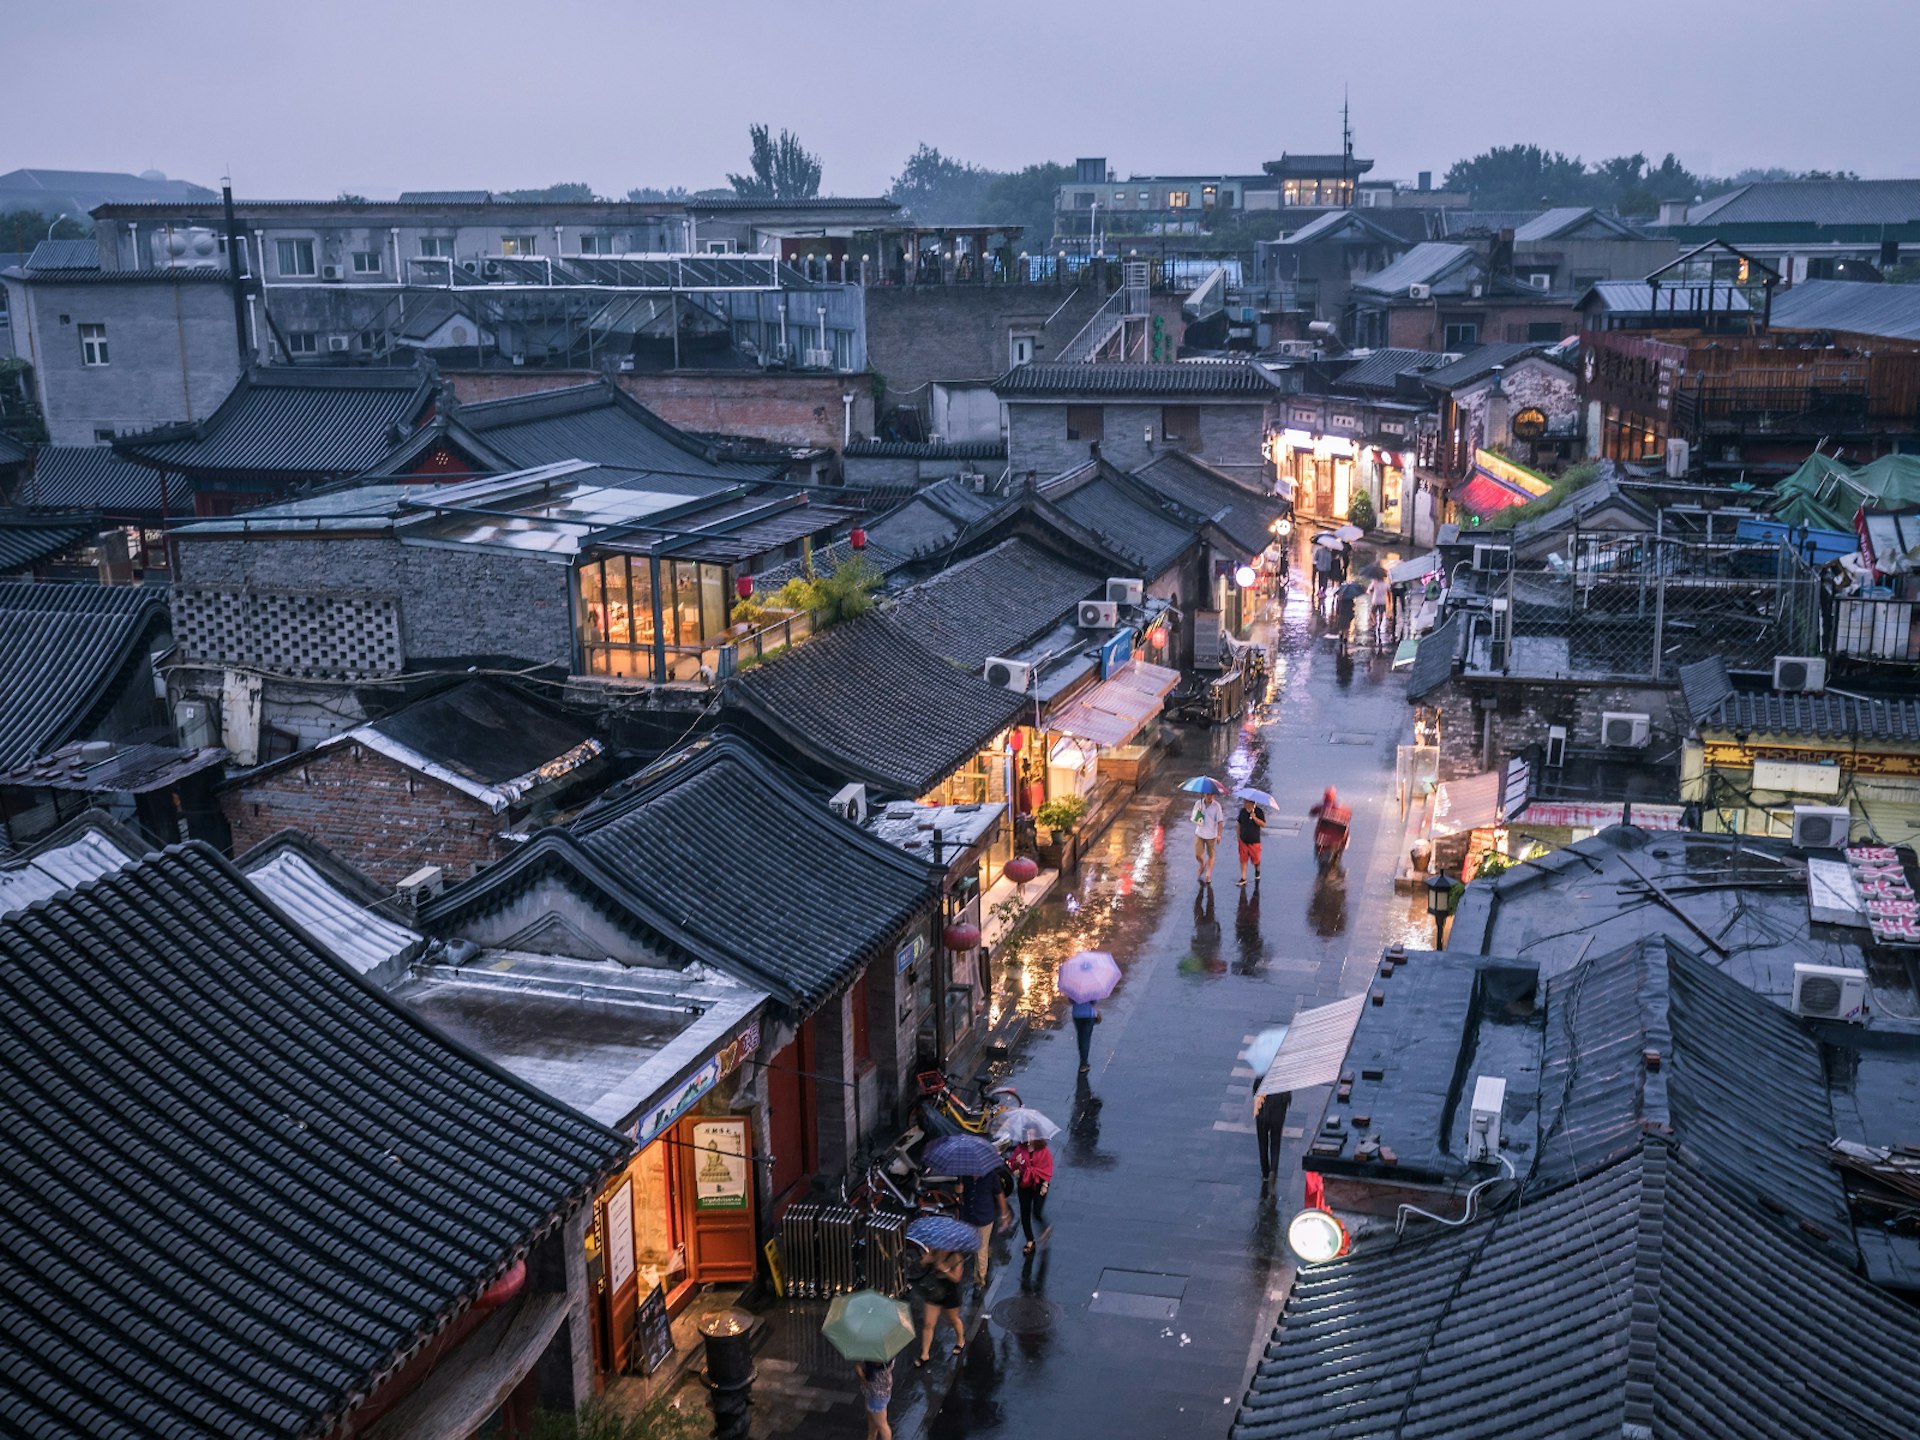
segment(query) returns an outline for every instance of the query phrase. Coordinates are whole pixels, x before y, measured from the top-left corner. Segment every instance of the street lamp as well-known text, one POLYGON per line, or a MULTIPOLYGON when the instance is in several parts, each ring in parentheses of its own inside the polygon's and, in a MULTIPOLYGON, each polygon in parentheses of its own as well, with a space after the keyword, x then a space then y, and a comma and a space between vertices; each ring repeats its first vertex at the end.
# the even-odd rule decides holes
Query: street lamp
POLYGON ((68 217, 67 212, 62 212, 53 219, 49 225, 46 238, 49 243, 52 239, 54 230, 60 222, 68 217))
POLYGON ((1434 921, 1436 950, 1443 947, 1446 922, 1452 907, 1452 880, 1441 867, 1426 879, 1428 910, 1434 921))
POLYGON ((1344 1226, 1331 1211, 1316 1207, 1299 1211, 1288 1224, 1287 1245, 1304 1264, 1321 1264, 1329 1262, 1346 1253, 1350 1245, 1350 1237, 1344 1226))

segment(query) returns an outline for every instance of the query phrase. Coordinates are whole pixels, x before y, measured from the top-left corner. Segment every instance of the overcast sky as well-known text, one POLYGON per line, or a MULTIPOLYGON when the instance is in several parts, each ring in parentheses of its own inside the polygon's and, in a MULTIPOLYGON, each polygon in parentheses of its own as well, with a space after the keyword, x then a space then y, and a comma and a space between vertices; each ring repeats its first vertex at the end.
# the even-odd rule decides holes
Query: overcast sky
POLYGON ((826 192, 879 194, 919 141, 994 169, 1101 154, 1118 173, 1247 172, 1285 151, 1337 151, 1343 85, 1350 89, 1357 154, 1377 160, 1375 177, 1408 179, 1495 144, 1530 141, 1588 158, 1672 149, 1697 172, 1725 174, 1752 165, 1854 169, 1864 176, 1920 175, 1920 116, 1912 98, 1920 0, 1477 0, 1457 7, 1430 0, 1219 0, 1010 5, 857 0, 506 0, 152 4, 149 0, 15 1, 5 6, 7 133, 0 173, 16 166, 162 172, 215 186, 229 168, 243 198, 330 198, 344 188, 381 198, 404 188, 518 188, 580 179, 615 197, 635 185, 711 187, 744 165, 748 121, 791 127, 823 160, 826 192))

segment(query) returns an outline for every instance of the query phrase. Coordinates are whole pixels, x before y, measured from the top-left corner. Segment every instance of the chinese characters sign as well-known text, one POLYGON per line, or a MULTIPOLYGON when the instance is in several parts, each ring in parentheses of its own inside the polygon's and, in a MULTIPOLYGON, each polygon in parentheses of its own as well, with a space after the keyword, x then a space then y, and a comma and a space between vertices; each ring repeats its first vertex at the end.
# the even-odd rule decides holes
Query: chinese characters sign
POLYGON ((1851 847, 1844 852, 1853 884, 1874 940, 1883 945, 1920 946, 1920 903, 1896 848, 1883 846, 1851 847))

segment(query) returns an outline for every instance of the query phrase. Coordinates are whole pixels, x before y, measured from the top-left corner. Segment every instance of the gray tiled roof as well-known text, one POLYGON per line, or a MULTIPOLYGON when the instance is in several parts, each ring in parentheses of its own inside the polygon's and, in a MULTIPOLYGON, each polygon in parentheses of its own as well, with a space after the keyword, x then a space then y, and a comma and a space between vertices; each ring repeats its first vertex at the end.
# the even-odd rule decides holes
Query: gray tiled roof
POLYGON ((27 570, 37 562, 56 556, 94 535, 101 527, 100 517, 81 515, 49 515, 13 510, 0 510, 0 574, 27 570))
POLYGON ((509 683, 488 677, 463 681, 363 727, 476 784, 488 787, 519 779, 576 750, 593 736, 589 726, 534 700, 509 683))
POLYGON ((1650 1134, 1633 1153, 1586 1178, 1454 1230, 1416 1224, 1403 1241, 1363 1245, 1350 1258, 1302 1269, 1231 1432, 1239 1440, 1618 1440, 1623 1434, 1693 1440, 1801 1440, 1811 1435, 1907 1434, 1920 1399, 1920 1334, 1907 1307, 1795 1237, 1744 1196, 1721 1184, 1689 1146, 1650 1134))
POLYGON ((901 592, 888 612, 897 623, 935 653, 969 669, 978 669, 989 657, 1009 655, 1052 628, 1082 600, 1099 592, 1104 578, 1068 564, 1025 540, 1011 539, 951 567, 901 592))
POLYGON ((999 441, 974 441, 970 442, 938 441, 915 442, 872 439, 855 439, 845 447, 844 456, 848 458, 941 460, 946 459, 1005 459, 1006 445, 999 441))
POLYGON ((99 269, 98 243, 92 238, 68 240, 44 239, 37 244, 26 263, 27 271, 99 269))
POLYGON ((1545 348, 1542 344, 1524 342, 1490 342, 1467 352, 1456 360, 1428 371, 1422 377, 1425 384, 1436 389, 1447 389, 1474 381, 1487 375, 1497 366, 1505 366, 1527 355, 1536 353, 1545 348))
POLYGON ((11 769, 77 737, 126 684, 146 685, 147 646, 168 623, 164 591, 134 586, 105 586, 88 582, 0 581, 0 769, 11 769))
POLYGON ((633 896, 743 975, 803 1012, 837 992, 933 898, 936 881, 928 864, 870 835, 831 811, 824 796, 804 787, 768 755, 737 735, 723 734, 678 753, 642 776, 619 799, 580 818, 571 831, 580 848, 625 880, 633 896))
POLYGON ((1027 363, 1009 371, 994 383, 995 392, 1005 395, 1195 395, 1246 396, 1263 399, 1273 396, 1275 386, 1258 367, 1238 362, 1195 361, 1170 363, 1027 363))
POLYGON ((899 203, 882 197, 845 197, 823 196, 777 199, 743 198, 735 197, 690 198, 686 203, 687 210, 697 212, 742 211, 765 211, 769 212, 815 210, 854 209, 880 211, 887 215, 898 213, 902 208, 899 203))
POLYGON ((317 949, 204 844, 177 847, 0 921, 0 985, 11 1021, 0 1035, 0 1150, 0 1429, 22 1436, 132 1435, 291 1437, 329 1433, 387 1372, 598 1189, 632 1144, 458 1048, 317 949))
POLYGON ((192 472, 261 472, 310 477, 345 477, 369 469, 400 443, 395 429, 418 421, 432 393, 430 370, 409 367, 333 369, 260 368, 247 372, 214 412, 202 420, 163 427, 115 441, 117 452, 192 472))
MULTIPOLYGON (((816 574, 830 574, 857 553, 872 570, 884 578, 908 563, 909 558, 869 539, 865 549, 856 553, 847 541, 837 541, 825 546, 815 546, 813 553, 813 569, 816 574)), ((762 595, 770 594, 792 579, 805 577, 807 570, 807 560, 800 558, 781 563, 753 576, 756 592, 762 595)))
POLYGON ((1827 226, 1902 224, 1920 222, 1920 179, 1873 180, 1773 181, 1748 184, 1689 208, 1687 226, 1723 227, 1746 224, 1800 223, 1827 226))
POLYGON ((164 508, 172 517, 193 514, 193 485, 182 476, 163 477, 161 471, 123 459, 111 446, 45 445, 34 449, 32 475, 17 487, 15 503, 37 506, 94 508, 110 515, 160 514, 164 508))
POLYGON ((0 433, 0 469, 8 468, 24 464, 29 453, 25 446, 4 433, 0 433))
POLYGON ((883 613, 837 624, 788 651, 742 673, 727 689, 727 699, 824 768, 874 786, 884 797, 920 797, 977 751, 1030 702, 933 654, 883 613))
POLYGON ((1207 517, 1224 533, 1252 555, 1264 549, 1272 541, 1271 524, 1283 514, 1284 504, 1277 496, 1257 493, 1182 452, 1169 450, 1132 472, 1135 479, 1164 495, 1192 514, 1207 517))
POLYGON ((1407 695, 1410 700, 1421 700, 1447 684, 1453 677, 1453 666, 1464 622, 1460 615, 1456 615, 1420 638, 1409 674, 1407 695))
POLYGON ((1476 253, 1471 246, 1445 242, 1425 242, 1415 246, 1402 256, 1381 270, 1355 281, 1353 288, 1372 294, 1393 296, 1405 294, 1410 284, 1431 283, 1474 260, 1476 253))
POLYGON ((1397 388, 1397 378, 1403 374, 1427 374, 1448 363, 1448 353, 1410 349, 1383 347, 1363 357, 1340 373, 1332 383, 1340 389, 1359 389, 1392 391, 1397 388))
POLYGON ((1681 668, 1682 690, 1696 729, 1729 730, 1742 735, 1806 736, 1833 739, 1920 741, 1920 698, 1881 698, 1834 694, 1758 693, 1733 689, 1721 657, 1710 657, 1681 668))
POLYGON ((1098 462, 1041 484, 1040 496, 1099 537, 1111 552, 1140 567, 1140 575, 1150 583, 1197 540, 1197 528, 1140 496, 1098 462))
POLYGON ((774 466, 715 461, 706 446, 662 420, 610 384, 597 382, 462 406, 452 413, 455 423, 479 436, 485 445, 515 468, 528 468, 569 459, 580 459, 718 487, 770 477, 774 466))
POLYGON ((1579 229, 1597 229, 1609 237, 1632 238, 1637 234, 1630 225, 1593 207, 1569 206, 1549 209, 1513 228, 1515 242, 1525 243, 1564 237, 1579 229))
POLYGON ((1775 295, 1770 312, 1771 329, 1805 329, 1847 332, 1895 339, 1920 340, 1920 285, 1811 279, 1775 295))

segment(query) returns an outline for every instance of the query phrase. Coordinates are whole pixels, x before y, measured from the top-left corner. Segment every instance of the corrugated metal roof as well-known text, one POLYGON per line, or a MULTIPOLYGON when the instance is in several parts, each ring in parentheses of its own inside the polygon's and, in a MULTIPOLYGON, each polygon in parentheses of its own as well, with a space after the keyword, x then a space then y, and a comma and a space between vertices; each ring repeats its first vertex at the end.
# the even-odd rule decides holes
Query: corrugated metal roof
POLYGON ((302 476, 349 476, 374 466, 401 441, 396 428, 417 423, 431 396, 431 371, 411 367, 403 369, 256 369, 243 376, 220 406, 205 420, 163 427, 115 441, 119 453, 195 472, 250 471, 302 476))
POLYGON ((774 213, 785 211, 851 209, 877 210, 889 215, 900 212, 902 205, 883 197, 849 197, 816 196, 779 199, 729 197, 689 198, 685 207, 692 212, 747 211, 764 211, 774 213))
POLYGON ((340 961, 375 983, 386 987, 403 976, 409 959, 425 943, 421 935, 379 914, 364 901, 332 882, 313 862, 293 848, 284 848, 242 868, 254 886, 340 961))
POLYGON ((99 269, 98 243, 92 238, 69 240, 45 239, 37 243, 26 264, 27 271, 99 269))
POLYGON ((396 203, 405 204, 437 205, 454 204, 481 204, 493 200, 492 192, 485 190, 416 190, 400 192, 396 203))
POLYGON ((0 1413, 10 1434, 56 1437, 134 1427, 146 1434, 282 1437, 331 1433, 378 1382, 595 1193, 632 1152, 632 1142, 469 1054, 319 950, 204 843, 174 847, 0 923, 0 984, 10 1019, 0 1038, 0 1149, 10 1160, 0 1177, 5 1321, 0 1330, 0 1413))
POLYGON ((1736 225, 1797 223, 1822 226, 1905 224, 1920 222, 1920 179, 1883 180, 1812 180, 1753 182, 1689 208, 1686 225, 1722 229, 1736 225))
MULTIPOLYGON (((0 581, 0 768, 16 767, 78 736, 96 710, 111 700, 125 674, 137 661, 143 669, 147 645, 168 623, 164 591, 131 586, 104 586, 92 583, 0 581)), ((150 678, 140 673, 128 682, 150 687, 150 678)))
POLYGON ((1162 395, 1171 394, 1272 396, 1276 387, 1258 367, 1238 362, 1196 361, 1171 363, 1029 363, 1012 369, 995 382, 996 393, 1016 395, 1162 395))
POLYGON ((1373 294, 1395 296, 1404 294, 1411 284, 1430 284, 1475 259, 1477 252, 1468 245, 1430 241, 1416 245, 1405 254, 1381 270, 1353 282, 1353 288, 1373 294))
POLYGON ((1420 638, 1409 676, 1407 692, 1409 700, 1422 700, 1449 682, 1453 677, 1453 667, 1464 626, 1464 615, 1458 614, 1420 638))
POLYGON ((1593 207, 1569 206, 1552 208, 1515 227, 1514 238, 1516 242, 1527 243, 1563 237, 1576 230, 1595 227, 1613 237, 1632 238, 1639 234, 1630 225, 1593 207))
POLYGON ((1391 391, 1397 388, 1397 377, 1402 374, 1432 372, 1450 360, 1449 353, 1387 347, 1375 350, 1365 355, 1335 378, 1333 384, 1342 389, 1362 389, 1391 391))
POLYGON ((51 516, 16 510, 0 510, 0 574, 28 571, 36 563, 59 555, 93 536, 102 523, 97 516, 51 516))
MULTIPOLYGON (((1716 313, 1747 312, 1751 307, 1743 290, 1730 283, 1677 282, 1661 285, 1659 292, 1659 314, 1691 315, 1711 310, 1716 313)), ((1595 283, 1581 300, 1583 309, 1588 296, 1597 298, 1605 312, 1634 315, 1653 315, 1654 288, 1646 281, 1603 280, 1595 283)))
POLYGON ((1451 362, 1428 371, 1423 377, 1426 384, 1434 388, 1447 389, 1479 379, 1491 372, 1494 367, 1506 365, 1524 356, 1540 352, 1545 345, 1525 342, 1491 342, 1470 351, 1451 362))
POLYGON ((1834 331, 1908 340, 1920 340, 1920 285, 1812 279, 1774 296, 1769 321, 1772 330, 1797 329, 1834 331))
POLYGON ((174 517, 193 514, 193 484, 183 476, 164 477, 157 469, 133 463, 116 453, 112 446, 45 445, 34 448, 32 475, 19 485, 15 498, 21 504, 50 507, 83 507, 97 509, 110 516, 158 516, 164 511, 174 517))
POLYGON ((7 468, 23 464, 30 455, 27 447, 4 433, 0 433, 0 469, 7 468))
POLYGON ((141 852, 122 842, 109 827, 96 823, 92 815, 85 814, 45 839, 25 855, 0 867, 0 918, 116 870, 137 859, 141 852))

